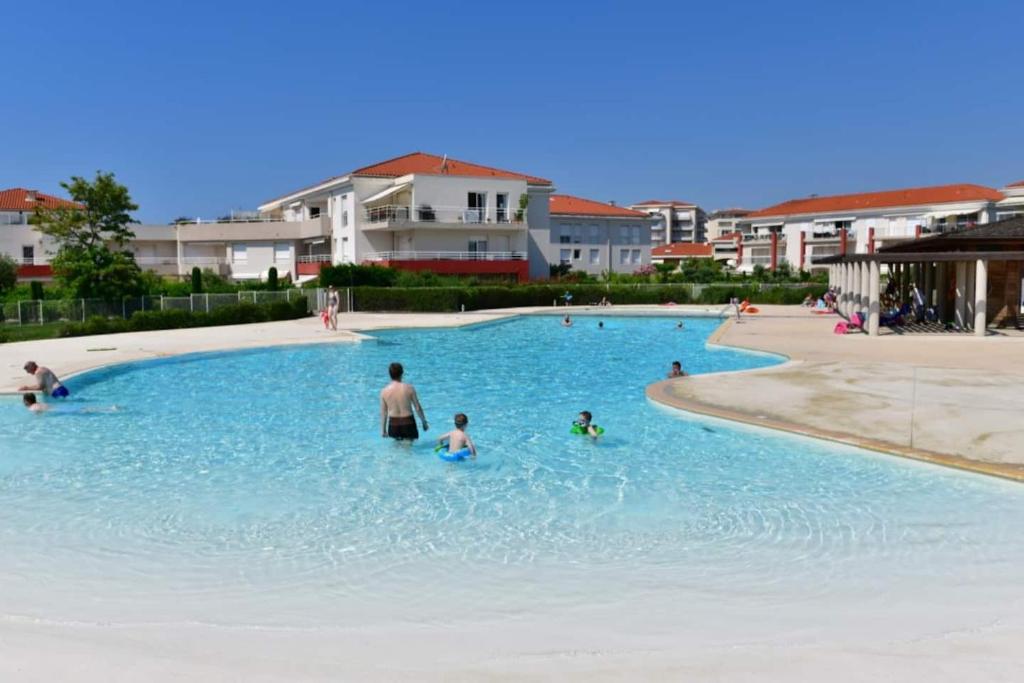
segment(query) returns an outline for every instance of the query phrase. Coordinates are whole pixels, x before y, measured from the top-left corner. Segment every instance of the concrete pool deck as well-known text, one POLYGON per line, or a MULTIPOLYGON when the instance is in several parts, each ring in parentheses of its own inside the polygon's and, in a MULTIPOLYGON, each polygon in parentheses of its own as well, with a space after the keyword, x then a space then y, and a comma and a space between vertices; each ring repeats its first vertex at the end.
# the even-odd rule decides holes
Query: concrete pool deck
POLYGON ((696 376, 656 383, 647 389, 650 399, 686 411, 822 438, 943 465, 1024 481, 1024 371, 1024 338, 1017 336, 978 338, 967 335, 928 335, 868 337, 862 334, 833 335, 836 315, 815 315, 800 307, 766 306, 762 314, 724 322, 708 343, 779 354, 791 359, 782 365, 745 372, 696 376))

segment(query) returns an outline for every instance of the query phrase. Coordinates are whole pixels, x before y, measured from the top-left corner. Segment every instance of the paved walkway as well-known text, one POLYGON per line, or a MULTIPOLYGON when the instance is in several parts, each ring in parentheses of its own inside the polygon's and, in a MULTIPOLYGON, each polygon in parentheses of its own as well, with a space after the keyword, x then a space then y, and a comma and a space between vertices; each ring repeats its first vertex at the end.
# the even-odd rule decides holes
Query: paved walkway
POLYGON ((817 316, 800 307, 764 307, 763 314, 725 323, 710 342, 785 355, 792 360, 783 365, 750 372, 699 376, 657 383, 647 389, 651 399, 691 411, 819 437, 934 462, 1024 480, 1024 339, 1012 336, 979 339, 969 335, 892 335, 873 339, 861 334, 833 335, 834 316, 817 316))

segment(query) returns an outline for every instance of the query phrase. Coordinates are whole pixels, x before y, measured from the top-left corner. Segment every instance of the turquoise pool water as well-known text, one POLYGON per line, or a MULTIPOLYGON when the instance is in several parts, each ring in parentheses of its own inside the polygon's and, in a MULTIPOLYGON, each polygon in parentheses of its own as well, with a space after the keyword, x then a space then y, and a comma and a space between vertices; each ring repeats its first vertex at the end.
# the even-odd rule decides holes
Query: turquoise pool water
POLYGON ((120 406, 119 413, 32 416, 12 402, 0 405, 0 613, 65 621, 168 622, 306 626, 411 620, 427 623, 593 607, 659 611, 670 629, 676 605, 738 601, 770 610, 797 602, 853 610, 868 603, 891 606, 910 594, 904 613, 917 614, 930 599, 944 609, 986 614, 1020 604, 1017 576, 1024 553, 1024 488, 1004 482, 719 422, 689 419, 646 402, 643 389, 678 358, 692 374, 753 368, 780 362, 775 358, 704 347, 717 320, 690 319, 682 332, 670 318, 608 318, 604 330, 586 317, 567 330, 555 318, 539 317, 465 329, 378 332, 372 341, 196 356, 122 366, 72 379, 75 406, 120 406), (454 465, 440 461, 425 440, 408 449, 379 437, 377 396, 391 360, 403 361, 431 419, 430 438, 448 429, 454 412, 467 412, 479 460, 454 465), (587 408, 608 432, 598 443, 568 434, 573 418, 587 408))

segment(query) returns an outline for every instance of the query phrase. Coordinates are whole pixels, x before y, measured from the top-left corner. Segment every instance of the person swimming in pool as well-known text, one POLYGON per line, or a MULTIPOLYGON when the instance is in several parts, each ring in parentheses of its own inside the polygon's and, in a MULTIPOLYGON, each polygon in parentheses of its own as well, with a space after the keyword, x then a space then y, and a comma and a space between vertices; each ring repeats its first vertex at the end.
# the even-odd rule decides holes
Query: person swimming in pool
POLYGON ((578 427, 586 434, 596 439, 600 434, 597 430, 596 425, 593 424, 593 417, 591 411, 581 411, 576 421, 574 421, 574 426, 578 427))
POLYGON ((562 321, 562 326, 567 327, 571 327, 573 324, 570 316, 566 314, 562 321))
POLYGON ((604 328, 604 324, 603 321, 599 321, 598 323, 598 327, 599 329, 603 329, 604 328))
POLYGON ((35 394, 30 392, 23 395, 23 403, 28 410, 33 412, 40 413, 44 412, 50 409, 50 406, 38 402, 35 394))
POLYGON ((475 445, 465 430, 468 425, 468 417, 463 413, 456 413, 454 417, 454 429, 438 438, 438 447, 447 442, 447 453, 452 454, 468 448, 473 459, 477 456, 475 445))
POLYGON ((401 441, 413 441, 419 437, 413 410, 419 415, 424 432, 428 430, 428 423, 414 387, 402 381, 404 369, 401 363, 393 362, 389 367, 390 382, 380 393, 380 405, 382 437, 389 437, 401 441))
POLYGON ((668 378, 673 378, 684 377, 688 374, 682 369, 680 361, 673 361, 671 365, 671 369, 668 374, 668 378))
POLYGON ((24 385, 18 388, 19 391, 41 391, 53 398, 65 398, 70 395, 69 391, 49 368, 40 366, 33 361, 27 361, 23 367, 26 372, 34 377, 36 384, 32 385, 24 385))

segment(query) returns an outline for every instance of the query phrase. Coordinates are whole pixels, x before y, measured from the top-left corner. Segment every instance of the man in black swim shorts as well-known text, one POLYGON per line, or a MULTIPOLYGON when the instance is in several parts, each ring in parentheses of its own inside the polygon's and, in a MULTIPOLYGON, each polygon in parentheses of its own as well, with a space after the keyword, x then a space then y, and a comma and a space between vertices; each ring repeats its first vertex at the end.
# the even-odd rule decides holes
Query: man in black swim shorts
POLYGON ((418 438, 419 434, 413 413, 413 409, 419 415, 424 431, 428 431, 428 423, 414 387, 401 381, 405 370, 400 363, 390 363, 389 372, 392 381, 380 392, 381 406, 381 427, 382 437, 388 437, 403 441, 412 441, 418 438))

